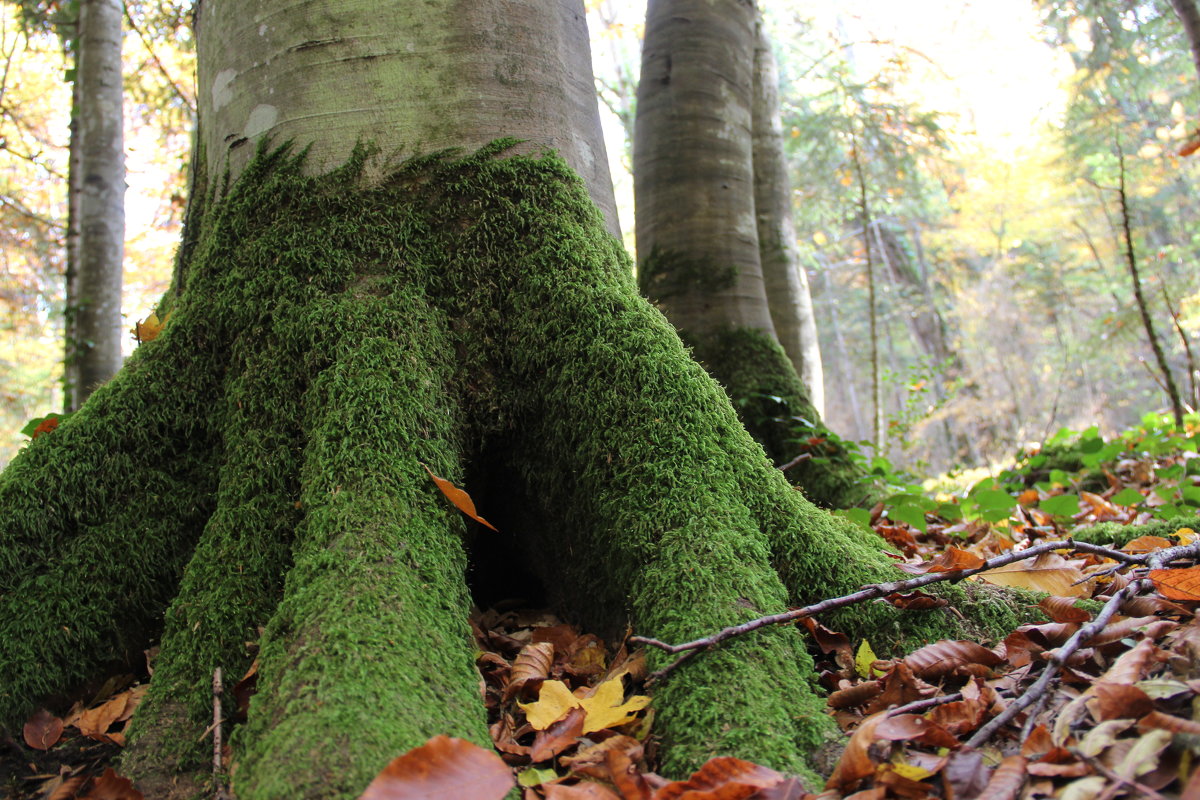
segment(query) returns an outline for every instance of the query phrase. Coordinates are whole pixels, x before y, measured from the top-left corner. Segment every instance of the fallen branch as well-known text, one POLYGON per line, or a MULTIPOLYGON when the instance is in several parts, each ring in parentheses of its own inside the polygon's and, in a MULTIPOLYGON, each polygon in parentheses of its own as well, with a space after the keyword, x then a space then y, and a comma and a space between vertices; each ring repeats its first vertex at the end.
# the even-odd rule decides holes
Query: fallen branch
POLYGON ((1164 565, 1183 557, 1200 558, 1200 543, 1173 547, 1147 554, 1130 554, 1104 546, 1068 540, 1044 542, 1019 551, 1011 551, 986 560, 979 567, 928 573, 907 580, 868 585, 853 593, 784 612, 768 615, 723 629, 709 636, 680 644, 673 645, 654 638, 638 636, 630 637, 630 643, 651 646, 671 654, 682 654, 676 660, 648 676, 647 681, 651 684, 667 676, 698 652, 708 649, 729 639, 769 626, 790 623, 804 617, 813 616, 893 594, 907 592, 938 582, 957 582, 971 576, 1057 550, 1096 554, 1131 565, 1164 565))

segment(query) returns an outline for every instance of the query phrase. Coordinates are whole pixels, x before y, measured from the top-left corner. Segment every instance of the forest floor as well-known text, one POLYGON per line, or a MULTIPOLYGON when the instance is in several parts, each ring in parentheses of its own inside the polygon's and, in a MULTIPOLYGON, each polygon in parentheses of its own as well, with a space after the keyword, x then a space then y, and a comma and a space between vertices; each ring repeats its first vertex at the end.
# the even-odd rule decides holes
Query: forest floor
MULTIPOLYGON (((873 509, 839 512, 879 533, 908 579, 833 600, 835 605, 885 601, 902 608, 927 609, 942 602, 920 588, 941 581, 975 580, 1038 591, 1045 622, 1023 626, 998 642, 938 641, 898 658, 877 659, 870 641, 852 642, 802 609, 770 624, 799 624, 808 630, 830 714, 848 739, 826 759, 824 786, 812 786, 735 758, 715 758, 687 781, 668 781, 654 773, 653 682, 634 643, 606 643, 541 611, 501 604, 473 616, 494 748, 489 752, 460 740, 440 736, 396 759, 369 787, 363 798, 453 797, 462 800, 500 800, 516 781, 527 800, 844 800, 1162 798, 1200 799, 1200 533, 1200 433, 1149 423, 1106 442, 1093 431, 1057 436, 1015 466, 954 496, 936 497, 905 486, 873 509)), ((150 653, 143 673, 112 676, 62 717, 40 710, 0 752, 0 791, 13 800, 139 800, 143 795, 109 767, 123 743, 123 728, 140 699, 153 661, 150 653)), ((253 691, 254 672, 228 682, 223 715, 235 719, 253 691)), ((697 656, 725 635, 715 636, 687 656, 697 656)), ((212 796, 227 797, 217 776, 212 796)))

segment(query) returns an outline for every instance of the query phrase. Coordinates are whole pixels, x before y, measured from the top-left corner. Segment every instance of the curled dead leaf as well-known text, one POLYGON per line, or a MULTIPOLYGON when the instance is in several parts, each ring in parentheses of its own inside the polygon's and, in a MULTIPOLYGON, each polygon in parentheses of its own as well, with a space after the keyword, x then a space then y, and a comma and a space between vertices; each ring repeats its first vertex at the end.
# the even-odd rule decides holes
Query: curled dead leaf
POLYGON ((458 509, 471 518, 494 531, 498 531, 492 524, 478 515, 473 501, 467 492, 457 487, 453 483, 434 474, 427 465, 421 464, 431 477, 439 489, 458 509))
POLYGON ((515 783, 512 772, 496 754, 461 739, 439 735, 393 760, 369 785, 358 800, 421 800, 438 797, 478 800, 501 800, 515 783))

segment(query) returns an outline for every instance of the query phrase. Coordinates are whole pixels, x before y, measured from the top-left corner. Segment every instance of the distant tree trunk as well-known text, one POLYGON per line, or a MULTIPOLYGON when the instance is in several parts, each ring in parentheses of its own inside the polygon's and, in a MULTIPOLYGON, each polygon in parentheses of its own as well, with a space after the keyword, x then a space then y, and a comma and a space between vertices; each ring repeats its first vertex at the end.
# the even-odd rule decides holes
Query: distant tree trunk
POLYGON ((66 364, 67 408, 78 408, 98 385, 108 380, 122 365, 122 321, 120 312, 123 269, 125 171, 123 141, 123 94, 121 52, 122 30, 122 4, 117 0, 83 0, 79 7, 75 91, 78 104, 73 123, 72 144, 78 148, 78 177, 72 172, 70 193, 77 198, 78 238, 77 258, 68 266, 67 305, 68 331, 66 364))
POLYGON ((1197 4, 1197 0, 1171 0, 1172 5, 1180 19, 1189 43, 1198 75, 1200 77, 1200 8, 1197 4))
POLYGON ((725 386, 747 426, 777 464, 791 463, 798 455, 812 456, 795 463, 788 473, 815 502, 840 508, 864 502, 873 493, 860 470, 840 448, 803 450, 809 438, 824 442, 824 427, 797 372, 778 341, 765 286, 758 235, 753 166, 752 113, 756 7, 739 0, 649 0, 633 144, 639 279, 643 292, 660 306, 712 375, 725 386), (812 432, 797 436, 797 424, 812 432))
POLYGON ((810 401, 818 413, 824 416, 824 387, 822 361, 812 300, 806 273, 800 263, 793 218, 792 194, 785 151, 779 100, 779 74, 774 53, 760 13, 755 20, 756 38, 754 69, 753 121, 753 160, 755 203, 761 262, 768 302, 777 337, 808 391, 810 401))

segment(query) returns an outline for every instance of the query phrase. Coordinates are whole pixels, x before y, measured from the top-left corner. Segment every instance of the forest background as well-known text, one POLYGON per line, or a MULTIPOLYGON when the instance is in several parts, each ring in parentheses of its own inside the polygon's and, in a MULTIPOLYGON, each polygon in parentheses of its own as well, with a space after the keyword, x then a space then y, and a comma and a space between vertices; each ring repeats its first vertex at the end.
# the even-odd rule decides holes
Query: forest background
MULTIPOLYGON (((1168 0, 1023 0, 907 3, 788 0, 765 9, 781 66, 784 127, 790 150, 798 242, 817 309, 825 376, 825 422, 848 440, 871 440, 875 435, 866 262, 868 245, 881 282, 876 305, 881 400, 878 451, 898 466, 927 474, 1004 459, 1027 442, 1043 440, 1058 428, 1120 430, 1168 404, 1126 271, 1117 183, 1124 170, 1134 248, 1143 270, 1147 298, 1170 364, 1191 408, 1199 399, 1188 347, 1200 328, 1197 160, 1180 156, 1200 120, 1200 91, 1186 38, 1168 0), (871 224, 864 233, 858 169, 865 179, 871 224)), ((0 465, 28 439, 19 432, 29 419, 61 409, 64 247, 71 58, 54 32, 29 25, 13 4, 0 4, 0 465)), ((187 0, 127 2, 124 46, 128 175, 124 311, 129 327, 150 314, 168 283, 184 210, 186 170, 195 105, 194 61, 187 0)), ((626 245, 633 251, 631 141, 644 4, 625 0, 588 0, 594 62, 626 245)))

